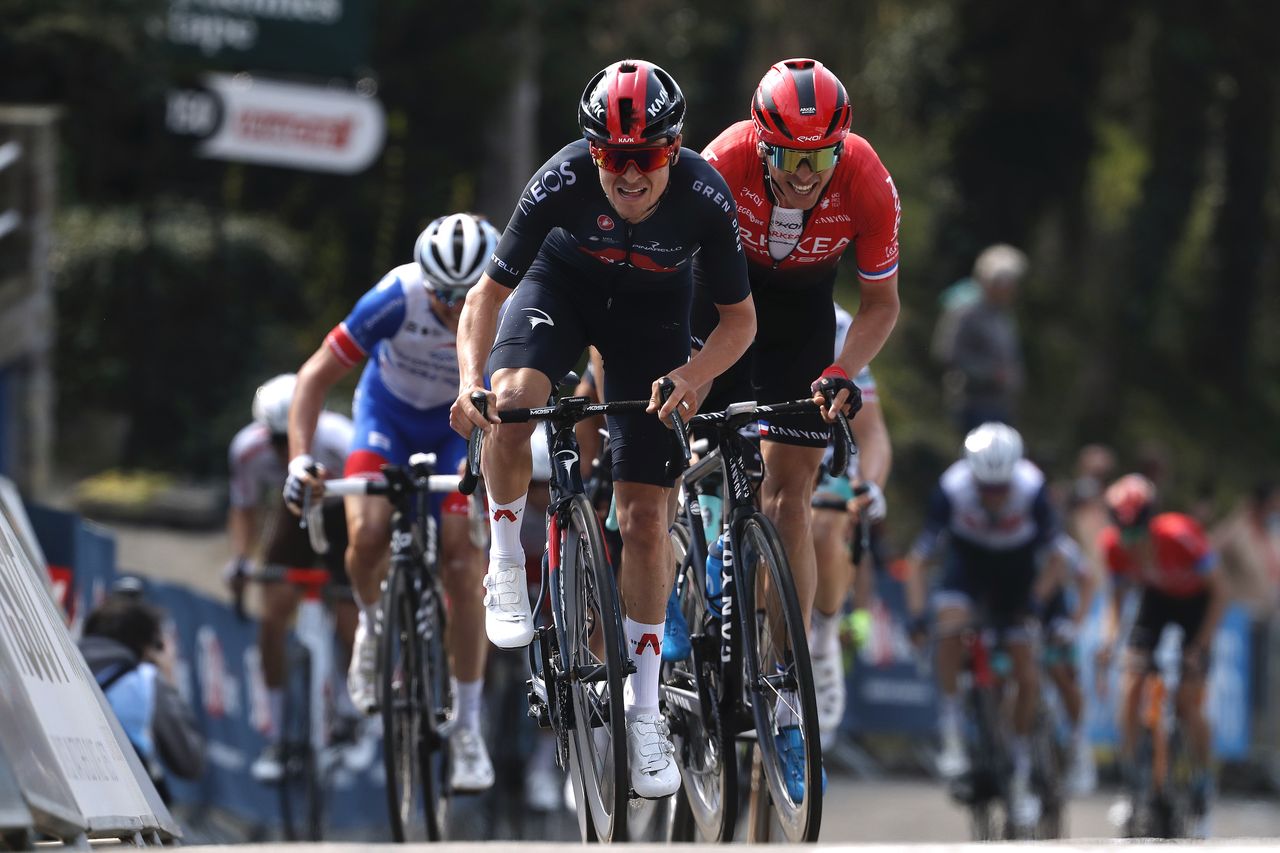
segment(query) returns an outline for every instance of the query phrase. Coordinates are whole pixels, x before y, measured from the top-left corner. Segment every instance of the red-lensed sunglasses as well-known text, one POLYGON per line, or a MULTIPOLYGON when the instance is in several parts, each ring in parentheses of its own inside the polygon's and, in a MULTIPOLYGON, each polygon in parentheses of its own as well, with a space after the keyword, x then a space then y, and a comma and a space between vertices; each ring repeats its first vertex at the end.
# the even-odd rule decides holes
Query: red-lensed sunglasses
POLYGON ((625 172, 629 163, 634 163, 639 171, 644 173, 651 172, 666 166, 671 162, 676 150, 675 143, 660 147, 603 147, 592 143, 589 147, 591 157, 597 166, 613 173, 619 174, 625 172))

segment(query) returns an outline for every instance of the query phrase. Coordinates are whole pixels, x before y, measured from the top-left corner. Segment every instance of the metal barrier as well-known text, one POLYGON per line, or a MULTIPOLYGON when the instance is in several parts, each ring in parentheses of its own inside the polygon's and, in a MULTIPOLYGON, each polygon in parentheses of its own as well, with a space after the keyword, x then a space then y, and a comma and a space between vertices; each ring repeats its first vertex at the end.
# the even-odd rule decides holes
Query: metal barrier
POLYGON ((0 751, 0 761, 5 767, 7 797, 0 801, 0 812, 6 816, 5 836, 30 846, 37 832, 76 845, 92 839, 120 838, 137 844, 166 842, 181 836, 71 638, 59 610, 50 596, 45 569, 32 561, 37 549, 18 532, 28 528, 22 508, 10 499, 11 490, 0 490, 0 649, 0 751))

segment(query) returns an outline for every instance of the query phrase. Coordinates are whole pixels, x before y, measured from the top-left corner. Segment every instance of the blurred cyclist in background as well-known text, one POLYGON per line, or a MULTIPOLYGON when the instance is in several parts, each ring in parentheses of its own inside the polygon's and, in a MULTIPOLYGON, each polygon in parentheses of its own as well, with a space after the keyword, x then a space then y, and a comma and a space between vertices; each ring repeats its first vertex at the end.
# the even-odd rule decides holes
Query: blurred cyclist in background
MULTIPOLYGON (((1113 522, 1099 534, 1099 549, 1112 576, 1113 590, 1098 656, 1098 671, 1108 669, 1116 646, 1122 606, 1128 590, 1136 586, 1141 596, 1138 611, 1128 638, 1120 717, 1122 771, 1126 781, 1133 779, 1133 752, 1137 739, 1143 678, 1166 626, 1177 625, 1182 629, 1181 671, 1175 696, 1175 708, 1195 766, 1192 787, 1197 836, 1207 835, 1207 818, 1212 795, 1211 732, 1203 707, 1212 640, 1228 603, 1227 589, 1216 556, 1198 522, 1185 514, 1172 512, 1156 513, 1157 497, 1155 485, 1143 475, 1129 473, 1110 485, 1104 495, 1113 522)), ((1133 805, 1123 797, 1112 810, 1112 822, 1125 823, 1133 805)))
MULTIPOLYGON (((498 242, 497 230, 485 219, 465 212, 433 219, 414 244, 414 262, 397 266, 359 300, 345 320, 335 327, 301 369, 289 423, 290 465, 285 500, 297 507, 304 491, 332 470, 316 457, 317 423, 326 393, 361 360, 368 358, 354 398, 355 438, 342 475, 380 477, 383 464, 406 465, 413 452, 435 452, 438 472, 456 473, 466 454, 466 443, 449 426, 449 405, 455 398, 459 380, 456 335, 464 301, 498 242)), ((440 520, 440 566, 450 611, 446 636, 456 682, 456 724, 450 734, 451 785, 455 791, 481 791, 493 786, 494 772, 480 726, 486 646, 483 630, 482 553, 470 540, 468 499, 458 492, 432 499, 440 520)), ((381 496, 347 496, 346 501, 349 532, 346 562, 360 614, 348 682, 351 699, 366 713, 376 704, 378 602, 389 559, 391 503, 381 496)))
MULTIPOLYGON (((347 584, 340 548, 335 546, 323 559, 315 554, 308 538, 280 498, 280 491, 287 478, 288 419, 297 381, 295 374, 281 374, 258 387, 252 405, 253 422, 236 433, 229 448, 230 502, 227 527, 233 556, 225 572, 239 602, 247 577, 254 572, 254 557, 260 543, 263 496, 271 508, 269 534, 261 561, 267 565, 301 569, 321 565, 328 567, 336 583, 347 584)), ((262 583, 258 642, 271 726, 265 733, 268 744, 250 769, 255 778, 263 782, 277 782, 283 775, 278 741, 283 718, 286 638, 301 597, 301 589, 291 584, 277 581, 262 583)), ((354 428, 348 417, 327 410, 319 416, 314 443, 316 459, 335 470, 343 464, 350 449, 354 428)), ((338 605, 334 610, 337 632, 345 653, 350 653, 357 618, 353 605, 338 605)), ((346 543, 346 524, 341 502, 333 501, 325 507, 325 527, 332 543, 346 543)), ((340 699, 338 707, 344 718, 355 718, 355 708, 340 699)))
MULTIPOLYGON (((864 519, 871 526, 884 520, 887 510, 883 489, 889 474, 892 458, 891 442, 878 397, 877 383, 867 367, 854 378, 864 404, 851 425, 858 449, 844 472, 824 471, 813 497, 813 532, 817 570, 817 585, 809 638, 819 721, 824 747, 835 734, 845 713, 845 676, 839 638, 840 621, 851 583, 855 584, 855 607, 865 616, 874 587, 872 547, 862 553, 862 565, 852 565, 850 546, 864 519), (855 496, 855 489, 867 491, 855 496), (844 509, 833 508, 838 501, 844 509)), ((835 351, 838 358, 853 317, 837 304, 835 351)))
POLYGON ((1011 818, 1018 827, 1034 826, 1040 815, 1040 801, 1031 789, 1032 756, 1029 739, 1040 697, 1032 618, 1037 615, 1061 580, 1061 554, 1052 548, 1060 527, 1043 473, 1024 456, 1020 433, 1003 423, 986 423, 971 431, 964 439, 964 456, 943 473, 929 501, 924 528, 907 557, 907 592, 914 636, 922 637, 925 618, 924 563, 933 556, 944 533, 948 535, 942 581, 934 597, 937 644, 936 663, 940 690, 939 729, 942 746, 937 769, 944 778, 958 778, 970 768, 962 727, 958 679, 964 655, 962 633, 978 617, 998 632, 1011 660, 1016 691, 1012 743, 1011 818))

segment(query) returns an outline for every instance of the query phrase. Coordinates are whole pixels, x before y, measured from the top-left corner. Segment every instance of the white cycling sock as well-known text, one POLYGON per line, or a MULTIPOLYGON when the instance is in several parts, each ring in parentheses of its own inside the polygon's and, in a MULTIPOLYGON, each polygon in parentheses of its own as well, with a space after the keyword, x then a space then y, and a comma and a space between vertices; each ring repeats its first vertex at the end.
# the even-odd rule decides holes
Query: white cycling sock
POLYGON ((655 624, 640 623, 624 617, 624 630, 631 659, 635 664, 637 671, 628 677, 628 689, 624 691, 624 705, 628 719, 640 714, 652 714, 658 711, 659 678, 661 663, 661 646, 665 628, 665 620, 655 624))
POLYGON ((489 520, 491 535, 491 545, 490 556, 492 561, 513 562, 523 568, 525 560, 525 554, 520 538, 527 497, 527 492, 516 500, 506 504, 497 503, 490 494, 489 499, 489 520))
POLYGON ((469 682, 455 681, 455 693, 457 704, 457 711, 456 718, 459 726, 479 734, 481 729, 480 716, 482 702, 484 681, 481 679, 469 682))
POLYGON ((1029 739, 1024 735, 1015 735, 1011 741, 1011 751, 1015 776, 1021 776, 1025 778, 1029 776, 1031 767, 1031 753, 1029 739))
POLYGON ((270 736, 274 739, 281 737, 284 722, 284 689, 267 687, 268 704, 271 721, 270 736))
POLYGON ((375 630, 377 623, 377 614, 378 600, 366 603, 354 588, 352 590, 352 598, 358 609, 358 624, 364 628, 366 632, 371 632, 375 630))
POLYGON ((814 656, 829 656, 839 653, 839 614, 824 614, 815 607, 811 613, 810 647, 814 656))
POLYGON ((939 701, 939 731, 942 737, 958 736, 960 731, 960 704, 957 696, 953 694, 943 694, 939 701))
MULTIPOLYGON (((800 724, 799 701, 796 693, 793 689, 784 688, 779 691, 779 697, 777 702, 776 723, 779 729, 800 724)), ((779 667, 779 672, 783 668, 779 667)))

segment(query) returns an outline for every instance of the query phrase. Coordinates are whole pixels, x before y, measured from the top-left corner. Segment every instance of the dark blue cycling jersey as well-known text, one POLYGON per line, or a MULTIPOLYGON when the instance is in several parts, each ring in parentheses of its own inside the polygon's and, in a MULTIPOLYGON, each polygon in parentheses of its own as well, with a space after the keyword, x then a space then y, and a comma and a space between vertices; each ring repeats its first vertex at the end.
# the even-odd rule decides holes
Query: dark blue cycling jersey
POLYGON ((600 182, 585 139, 567 145, 538 170, 527 185, 486 271, 497 283, 515 288, 540 252, 585 274, 588 284, 620 292, 646 289, 650 285, 690 275, 692 257, 698 253, 701 275, 717 304, 736 304, 749 295, 745 257, 740 244, 735 202, 722 176, 695 152, 684 148, 670 170, 669 186, 650 217, 637 224, 628 223, 613 210, 600 182))

